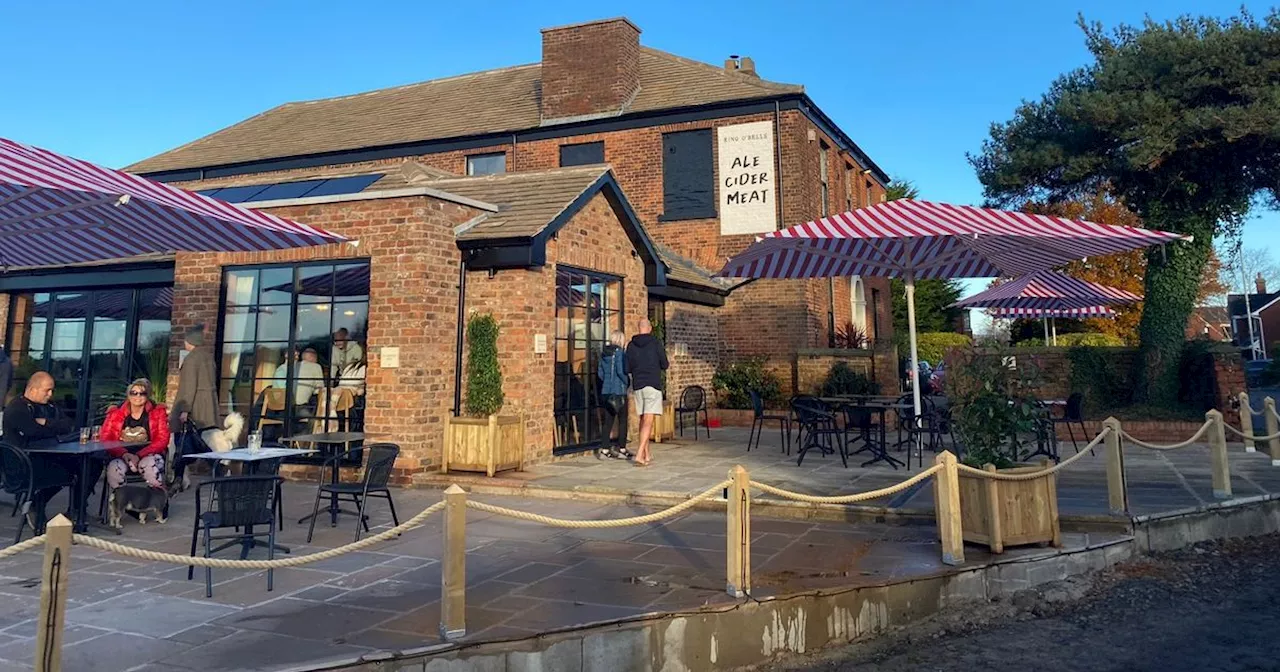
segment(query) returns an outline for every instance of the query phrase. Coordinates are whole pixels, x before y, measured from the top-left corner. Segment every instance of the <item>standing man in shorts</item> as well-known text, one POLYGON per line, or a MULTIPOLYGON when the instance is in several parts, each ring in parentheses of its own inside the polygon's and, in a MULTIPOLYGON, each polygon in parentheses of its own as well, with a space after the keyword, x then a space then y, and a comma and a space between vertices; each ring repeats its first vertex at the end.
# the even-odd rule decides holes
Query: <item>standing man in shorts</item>
POLYGON ((640 442, 634 461, 638 466, 647 466, 650 462, 649 441, 655 418, 663 413, 663 403, 661 373, 669 367, 663 344, 652 335, 652 325, 646 318, 639 321, 639 333, 632 338, 626 349, 626 362, 640 422, 640 442))

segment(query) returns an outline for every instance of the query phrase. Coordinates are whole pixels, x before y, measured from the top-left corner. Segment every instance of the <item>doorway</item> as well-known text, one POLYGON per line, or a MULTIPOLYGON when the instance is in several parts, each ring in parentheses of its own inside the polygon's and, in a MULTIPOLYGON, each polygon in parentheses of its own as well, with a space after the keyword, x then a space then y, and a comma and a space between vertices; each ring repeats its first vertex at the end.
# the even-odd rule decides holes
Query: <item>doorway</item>
POLYGON ((620 278, 566 267, 558 267, 556 273, 555 393, 554 408, 556 427, 554 451, 558 454, 589 449, 598 446, 604 437, 605 413, 597 370, 601 353, 611 331, 623 329, 623 286, 620 278))

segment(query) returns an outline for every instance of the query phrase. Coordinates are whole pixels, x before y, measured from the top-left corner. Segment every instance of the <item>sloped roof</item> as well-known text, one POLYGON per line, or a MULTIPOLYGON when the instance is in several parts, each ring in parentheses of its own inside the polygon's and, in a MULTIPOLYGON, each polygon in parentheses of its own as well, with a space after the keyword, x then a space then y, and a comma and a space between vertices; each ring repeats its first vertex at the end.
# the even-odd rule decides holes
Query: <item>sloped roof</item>
POLYGON ((714 277, 714 272, 703 267, 669 247, 660 243, 655 243, 655 247, 660 257, 667 266, 667 281, 673 281, 721 293, 727 293, 735 287, 748 280, 740 278, 722 278, 714 277))
POLYGON ((472 224, 459 230, 457 237, 459 241, 488 239, 532 237, 539 233, 558 217, 585 192, 610 171, 606 165, 585 166, 474 177, 457 177, 422 181, 417 183, 460 196, 497 205, 500 211, 482 215, 472 224))
MULTIPOLYGON (((187 144, 133 164, 127 170, 144 173, 211 166, 535 128, 542 124, 540 105, 540 64, 530 64, 413 84, 340 97, 284 104, 187 144)), ((639 90, 632 104, 621 113, 646 112, 804 92, 801 86, 775 83, 641 46, 639 90)))

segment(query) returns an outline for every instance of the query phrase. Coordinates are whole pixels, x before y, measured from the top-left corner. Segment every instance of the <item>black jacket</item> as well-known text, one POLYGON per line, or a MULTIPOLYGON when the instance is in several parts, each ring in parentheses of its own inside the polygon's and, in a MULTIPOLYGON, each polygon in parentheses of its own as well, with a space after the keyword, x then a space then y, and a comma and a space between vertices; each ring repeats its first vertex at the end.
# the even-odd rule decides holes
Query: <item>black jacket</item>
POLYGON ((668 368, 668 362, 663 344, 651 334, 638 334, 632 338, 626 349, 627 372, 631 375, 632 390, 639 390, 645 387, 650 387, 661 390, 661 372, 668 368))
POLYGON ((25 448, 32 442, 45 439, 53 439, 72 430, 72 423, 61 415, 56 407, 51 404, 38 404, 29 400, 23 396, 12 400, 4 409, 2 419, 3 441, 19 448, 25 448), (39 424, 36 419, 46 419, 46 424, 39 424))

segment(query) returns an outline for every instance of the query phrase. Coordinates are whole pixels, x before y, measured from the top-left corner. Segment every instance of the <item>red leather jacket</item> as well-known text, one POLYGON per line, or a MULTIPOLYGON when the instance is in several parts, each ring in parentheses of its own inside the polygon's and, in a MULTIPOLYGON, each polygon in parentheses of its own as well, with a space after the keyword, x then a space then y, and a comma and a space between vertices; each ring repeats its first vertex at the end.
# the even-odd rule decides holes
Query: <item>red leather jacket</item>
MULTIPOLYGON (((145 411, 148 417, 150 443, 136 453, 140 457, 166 453, 168 449, 170 434, 167 411, 163 405, 148 402, 145 411)), ((128 409, 127 403, 107 412, 99 437, 105 441, 118 441, 121 437, 128 409)), ((113 458, 122 456, 129 451, 123 447, 107 451, 113 458)))

